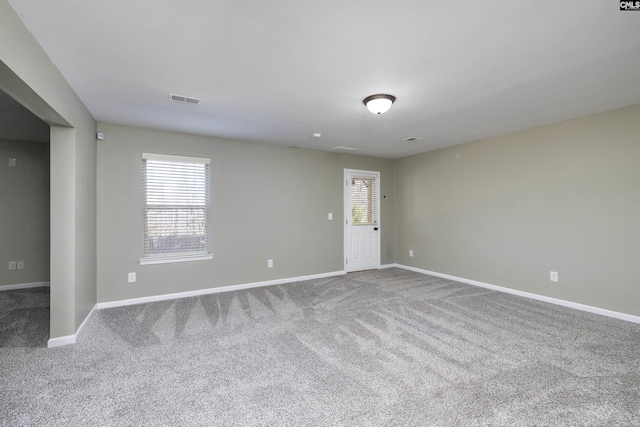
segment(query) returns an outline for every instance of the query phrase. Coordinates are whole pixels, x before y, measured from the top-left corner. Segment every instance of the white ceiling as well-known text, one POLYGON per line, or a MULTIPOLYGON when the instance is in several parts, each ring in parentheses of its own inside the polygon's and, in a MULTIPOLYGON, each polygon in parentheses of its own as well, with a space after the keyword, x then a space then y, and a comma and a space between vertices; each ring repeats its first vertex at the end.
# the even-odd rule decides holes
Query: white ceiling
POLYGON ((356 154, 395 158, 624 106, 640 103, 640 13, 619 11, 617 0, 488 0, 356 1, 132 0, 8 0, 98 121, 324 150, 337 146, 354 147, 356 154), (398 100, 387 114, 377 116, 369 113, 361 102, 366 96, 381 92, 393 94, 398 100), (199 107, 168 102, 168 92, 204 99, 199 107), (403 142, 406 137, 421 137, 423 142, 403 142), (323 134, 321 139, 311 138, 315 132, 323 134))

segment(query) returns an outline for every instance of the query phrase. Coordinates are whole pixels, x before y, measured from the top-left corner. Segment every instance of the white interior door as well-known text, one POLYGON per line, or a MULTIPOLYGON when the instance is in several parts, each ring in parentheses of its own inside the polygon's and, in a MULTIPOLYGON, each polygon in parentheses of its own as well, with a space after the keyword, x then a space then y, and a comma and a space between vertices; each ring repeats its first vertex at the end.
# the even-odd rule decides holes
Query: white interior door
POLYGON ((345 270, 348 272, 373 269, 377 269, 380 264, 379 254, 380 250, 379 185, 379 172, 352 170, 345 170, 345 270))

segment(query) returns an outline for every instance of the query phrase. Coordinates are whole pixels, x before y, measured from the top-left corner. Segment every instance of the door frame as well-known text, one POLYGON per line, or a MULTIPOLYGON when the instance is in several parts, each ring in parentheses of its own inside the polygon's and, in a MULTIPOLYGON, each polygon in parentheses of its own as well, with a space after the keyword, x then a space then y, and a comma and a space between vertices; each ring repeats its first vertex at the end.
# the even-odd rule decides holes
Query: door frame
POLYGON ((378 238, 376 243, 377 247, 377 260, 375 268, 379 270, 381 263, 381 242, 382 220, 380 205, 381 196, 380 189, 380 171, 376 171, 353 169, 349 169, 345 168, 343 178, 345 185, 343 188, 343 211, 344 215, 343 232, 343 267, 345 272, 349 272, 347 263, 348 257, 348 233, 352 214, 351 209, 351 201, 349 187, 349 174, 356 174, 375 176, 376 207, 376 211, 378 215, 377 221, 378 233, 378 238))

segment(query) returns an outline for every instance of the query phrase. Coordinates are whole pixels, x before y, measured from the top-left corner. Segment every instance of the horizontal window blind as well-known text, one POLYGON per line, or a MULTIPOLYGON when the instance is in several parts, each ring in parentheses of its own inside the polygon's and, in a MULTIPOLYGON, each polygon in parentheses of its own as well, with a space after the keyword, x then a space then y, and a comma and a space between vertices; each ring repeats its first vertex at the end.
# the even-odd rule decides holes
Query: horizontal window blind
POLYGON ((150 154, 145 153, 142 157, 143 167, 143 206, 144 228, 143 259, 198 256, 210 254, 210 159, 150 154))
POLYGON ((352 225, 376 225, 378 219, 376 193, 376 177, 361 177, 353 176, 351 184, 352 218, 352 225))

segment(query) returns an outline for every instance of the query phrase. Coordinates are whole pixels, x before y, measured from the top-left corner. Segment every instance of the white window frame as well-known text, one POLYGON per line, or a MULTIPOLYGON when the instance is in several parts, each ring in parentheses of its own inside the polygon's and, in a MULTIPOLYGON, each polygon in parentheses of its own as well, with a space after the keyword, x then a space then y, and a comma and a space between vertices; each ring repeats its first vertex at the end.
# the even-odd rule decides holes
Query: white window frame
POLYGON ((183 262, 207 260, 211 260, 213 256, 211 252, 211 221, 210 214, 211 210, 210 195, 210 168, 211 160, 207 158, 190 157, 148 153, 142 153, 142 217, 143 215, 142 258, 138 261, 142 265, 183 262), (147 219, 146 215, 147 209, 146 198, 147 200, 146 163, 147 160, 151 160, 181 163, 196 163, 205 165, 207 181, 205 187, 205 234, 208 241, 208 245, 204 251, 191 252, 178 252, 153 255, 149 254, 145 255, 145 246, 147 223, 147 219))

